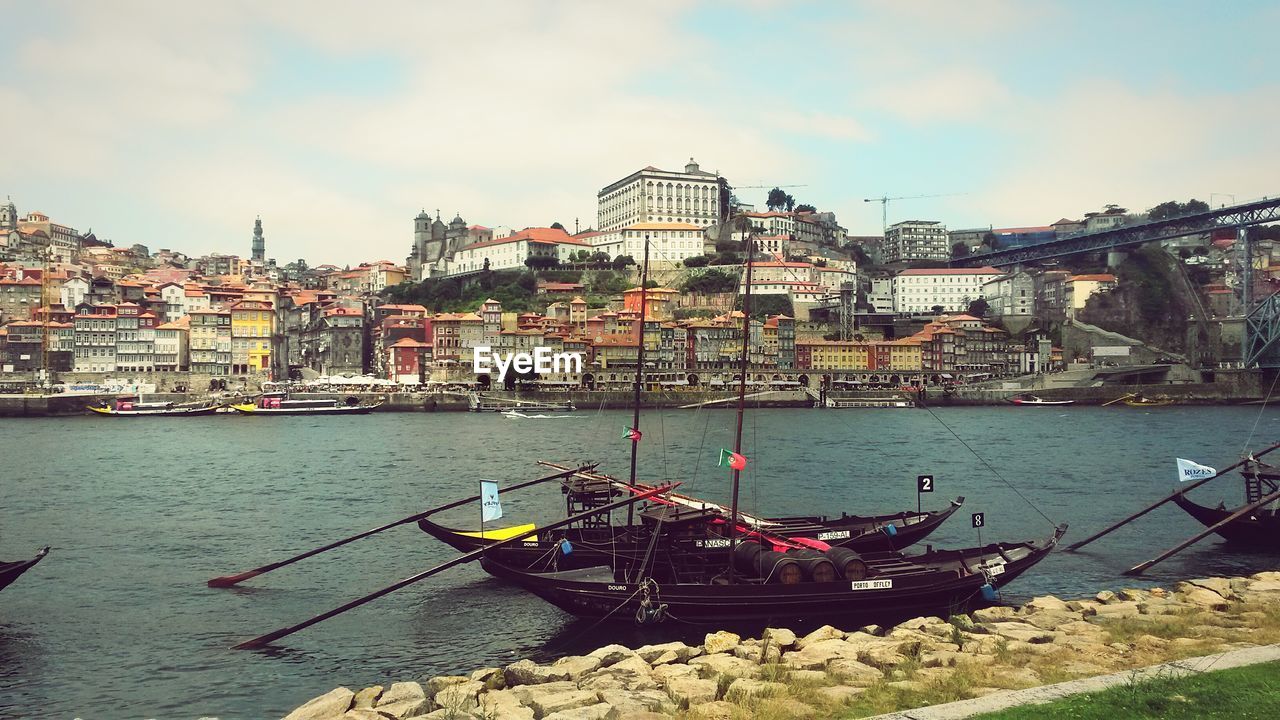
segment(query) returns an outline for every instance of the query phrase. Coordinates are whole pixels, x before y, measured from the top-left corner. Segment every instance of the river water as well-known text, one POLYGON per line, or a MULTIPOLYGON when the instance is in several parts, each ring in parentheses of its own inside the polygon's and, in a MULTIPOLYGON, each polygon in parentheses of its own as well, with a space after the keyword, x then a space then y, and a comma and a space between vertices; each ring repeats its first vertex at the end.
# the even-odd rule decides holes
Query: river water
MULTIPOLYGON (((279 641, 281 648, 257 653, 229 650, 234 643, 294 623, 450 558, 455 553, 408 524, 225 590, 206 588, 206 579, 255 567, 475 492, 481 477, 510 483, 546 474, 533 460, 600 461, 605 471, 626 475, 630 444, 621 438, 629 412, 580 412, 576 415, 533 420, 471 414, 376 414, 364 417, 135 419, 83 418, 0 419, 0 559, 19 559, 52 544, 51 556, 0 595, 0 718, 270 718, 338 685, 360 687, 584 650, 616 640, 629 644, 668 638, 623 626, 591 627, 464 565, 279 641)), ((907 410, 761 410, 747 413, 743 509, 771 514, 895 512, 915 506, 915 475, 933 473, 939 490, 923 502, 935 508, 961 494, 966 507, 929 539, 939 546, 977 544, 968 513, 985 512, 984 541, 1048 536, 1051 520, 1070 522, 1069 543, 1165 494, 1175 483, 1175 455, 1222 467, 1235 461, 1250 436, 1254 449, 1280 440, 1280 414, 1255 408, 1043 408, 907 410)), ((1010 600, 1048 592, 1068 596, 1211 574, 1248 573, 1280 565, 1276 556, 1227 554, 1214 538, 1157 567, 1143 581, 1121 578, 1120 572, 1199 529, 1171 504, 1079 553, 1056 553, 1005 591, 1010 600)), ((639 473, 644 480, 684 479, 683 491, 724 502, 728 497, 728 471, 714 466, 719 448, 732 446, 733 412, 711 410, 646 412, 639 473)), ((559 491, 549 485, 502 497, 507 522, 549 520, 563 512, 559 491)), ((1198 499, 1240 504, 1241 484, 1226 479, 1195 492, 1198 499)), ((472 510, 444 518, 471 524, 472 510)))

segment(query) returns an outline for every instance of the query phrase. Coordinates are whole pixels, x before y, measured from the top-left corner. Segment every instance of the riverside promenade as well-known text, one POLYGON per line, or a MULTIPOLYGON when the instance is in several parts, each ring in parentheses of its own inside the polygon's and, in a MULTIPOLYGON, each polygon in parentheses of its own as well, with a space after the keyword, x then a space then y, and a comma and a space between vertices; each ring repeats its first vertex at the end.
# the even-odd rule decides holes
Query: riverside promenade
MULTIPOLYGON (((1062 691, 1006 696, 1007 692, 1140 669, 1172 661, 1271 645, 1280 641, 1280 572, 1262 572, 1249 577, 1195 579, 1167 588, 1105 590, 1090 598, 1066 600, 1044 595, 1018 607, 996 606, 949 618, 921 617, 887 628, 873 625, 847 630, 825 625, 801 637, 790 630, 770 627, 758 638, 744 639, 730 632, 709 632, 700 646, 676 642, 630 648, 615 644, 541 665, 528 660, 456 675, 358 689, 336 688, 293 710, 285 720, 360 720, 418 718, 489 718, 493 720, 586 720, 675 717, 711 720, 860 717, 991 696, 990 702, 971 704, 972 712, 988 711, 1017 702, 1038 702, 1062 696, 1062 691)), ((1274 659, 1276 653, 1262 650, 1230 664, 1274 659)), ((969 711, 929 714, 939 718, 968 717, 969 711)), ((1096 690, 1107 682, 1079 684, 1079 691, 1096 690)))

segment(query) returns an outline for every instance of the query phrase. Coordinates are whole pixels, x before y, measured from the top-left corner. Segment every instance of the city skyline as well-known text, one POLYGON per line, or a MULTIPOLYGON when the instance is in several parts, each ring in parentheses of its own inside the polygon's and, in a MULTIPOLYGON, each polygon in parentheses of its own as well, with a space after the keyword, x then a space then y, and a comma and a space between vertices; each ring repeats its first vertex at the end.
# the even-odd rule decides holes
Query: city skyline
POLYGON ((853 235, 879 232, 881 207, 863 197, 964 193, 890 204, 888 220, 937 219, 951 227, 1036 225, 1117 203, 1139 210, 1168 199, 1242 201, 1270 193, 1279 153, 1265 134, 1280 102, 1271 91, 1278 61, 1266 57, 1265 34, 1280 17, 1275 3, 1234 3, 1224 12, 1193 4, 1008 3, 934 4, 646 4, 641 12, 573 3, 452 7, 384 3, 369 11, 345 3, 185 6, 0 3, 0 15, 21 32, 0 51, 3 137, 19 140, 0 167, 0 190, 20 207, 122 244, 249 255, 254 216, 263 217, 267 257, 347 264, 382 259, 402 262, 412 243, 412 218, 422 209, 488 226, 595 226, 597 190, 646 165, 678 170, 691 156, 738 187, 740 200, 762 206, 768 186, 788 184, 797 201, 834 211, 853 235))

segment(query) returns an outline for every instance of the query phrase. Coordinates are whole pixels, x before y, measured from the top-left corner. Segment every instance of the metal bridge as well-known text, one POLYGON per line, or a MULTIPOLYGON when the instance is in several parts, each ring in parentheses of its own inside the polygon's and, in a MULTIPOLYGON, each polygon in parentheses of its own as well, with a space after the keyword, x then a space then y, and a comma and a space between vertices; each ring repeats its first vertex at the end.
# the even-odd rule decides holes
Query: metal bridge
POLYGON ((1108 251, 1187 236, 1231 229, 1237 233, 1241 277, 1238 286, 1240 306, 1244 311, 1241 356, 1245 367, 1280 368, 1280 292, 1255 303, 1252 293, 1253 250, 1247 227, 1280 221, 1280 198, 1265 198, 1258 200, 1183 216, 1123 226, 1100 231, 1073 233, 1048 242, 973 255, 951 261, 952 267, 1008 266, 1088 252, 1108 251))

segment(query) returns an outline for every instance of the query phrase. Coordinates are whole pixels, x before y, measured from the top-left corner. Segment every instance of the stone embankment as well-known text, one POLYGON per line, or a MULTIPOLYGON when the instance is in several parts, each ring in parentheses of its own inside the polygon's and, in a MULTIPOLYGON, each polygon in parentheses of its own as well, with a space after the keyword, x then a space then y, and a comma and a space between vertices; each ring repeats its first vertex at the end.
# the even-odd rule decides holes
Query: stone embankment
POLYGON ((744 639, 730 632, 709 633, 701 646, 673 642, 631 649, 613 644, 583 656, 565 657, 545 665, 523 659, 505 667, 354 690, 342 687, 316 698, 290 713, 285 720, 400 720, 405 718, 515 720, 578 720, 666 718, 712 719, 853 717, 957 700, 1145 666, 1153 663, 1280 641, 1280 572, 1263 572, 1247 578, 1208 578, 1178 583, 1174 589, 1103 591, 1092 598, 1066 601, 1050 596, 1038 597, 1019 607, 996 606, 948 619, 922 616, 889 628, 868 625, 848 632, 827 625, 800 637, 790 630, 770 628, 757 639, 744 639))

